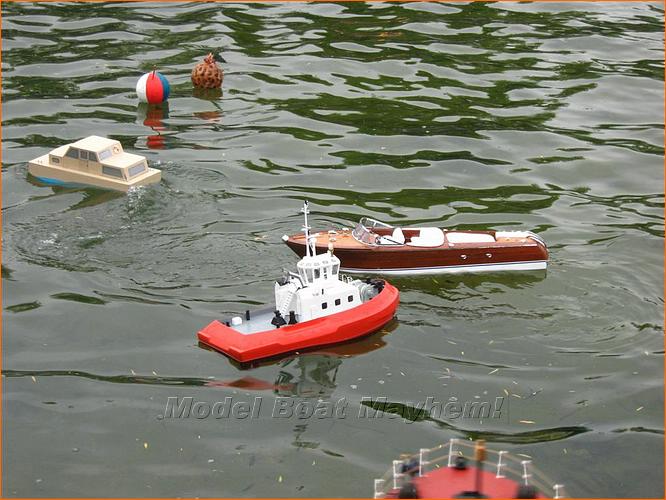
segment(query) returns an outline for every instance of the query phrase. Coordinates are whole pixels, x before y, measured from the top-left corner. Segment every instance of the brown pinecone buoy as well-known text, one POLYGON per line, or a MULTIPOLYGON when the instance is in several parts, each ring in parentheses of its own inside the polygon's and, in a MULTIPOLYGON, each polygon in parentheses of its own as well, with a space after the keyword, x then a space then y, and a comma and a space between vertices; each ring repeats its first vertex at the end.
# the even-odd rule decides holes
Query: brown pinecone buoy
POLYGON ((226 62, 218 54, 209 53, 204 59, 204 60, 195 66, 191 74, 191 79, 194 86, 198 88, 220 88, 223 80, 223 71, 216 63, 216 61, 226 62))

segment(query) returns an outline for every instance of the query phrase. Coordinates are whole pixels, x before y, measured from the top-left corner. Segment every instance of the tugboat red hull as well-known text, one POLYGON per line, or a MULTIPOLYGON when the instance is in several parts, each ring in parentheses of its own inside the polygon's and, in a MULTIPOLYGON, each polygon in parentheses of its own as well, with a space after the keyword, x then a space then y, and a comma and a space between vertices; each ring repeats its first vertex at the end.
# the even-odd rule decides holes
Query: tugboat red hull
POLYGON ((383 289, 378 295, 355 308, 305 322, 250 334, 244 334, 216 320, 212 322, 198 333, 199 341, 242 363, 275 356, 301 350, 348 341, 371 333, 379 329, 393 318, 399 302, 399 294, 396 288, 385 282, 383 289))
MULTIPOLYGON (((534 496, 522 497, 518 495, 520 484, 508 478, 497 478, 496 474, 485 470, 479 471, 474 466, 463 470, 458 470, 452 467, 443 467, 430 472, 426 476, 414 478, 413 482, 420 498, 504 498, 508 499, 515 498, 545 498, 537 492, 534 496), (480 473, 483 488, 482 497, 475 491, 475 483, 478 477, 480 473)), ((390 491, 385 498, 399 498, 400 490, 396 488, 390 491)))

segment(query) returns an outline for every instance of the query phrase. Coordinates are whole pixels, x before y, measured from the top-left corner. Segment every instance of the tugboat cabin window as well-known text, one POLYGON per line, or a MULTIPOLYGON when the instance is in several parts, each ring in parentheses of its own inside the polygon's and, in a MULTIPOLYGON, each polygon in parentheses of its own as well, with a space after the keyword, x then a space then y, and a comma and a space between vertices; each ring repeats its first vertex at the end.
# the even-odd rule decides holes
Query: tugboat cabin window
POLYGON ((334 276, 338 275, 339 269, 339 264, 334 264, 333 267, 332 272, 333 276, 334 276))
POLYGON ((314 270, 311 263, 299 263, 297 267, 298 267, 298 272, 302 282, 305 285, 311 284, 313 281, 314 270))
POLYGON ((327 302, 323 302, 321 306, 324 311, 326 308, 327 310, 328 306, 327 302))
POLYGON ((105 160, 106 159, 112 156, 112 154, 111 150, 107 149, 100 152, 98 154, 99 161, 105 160))
POLYGON ((337 298, 339 299, 335 299, 335 305, 337 306, 341 305, 341 299, 337 298))
POLYGON ((319 269, 315 269, 314 272, 314 278, 316 279, 320 278, 320 271, 319 269))
POLYGON ((79 157, 79 150, 76 148, 70 147, 66 153, 66 156, 72 158, 78 159, 79 157))
POLYGON ((102 170, 102 171, 104 175, 110 176, 123 179, 123 174, 122 170, 119 169, 114 167, 104 166, 103 165, 102 170))

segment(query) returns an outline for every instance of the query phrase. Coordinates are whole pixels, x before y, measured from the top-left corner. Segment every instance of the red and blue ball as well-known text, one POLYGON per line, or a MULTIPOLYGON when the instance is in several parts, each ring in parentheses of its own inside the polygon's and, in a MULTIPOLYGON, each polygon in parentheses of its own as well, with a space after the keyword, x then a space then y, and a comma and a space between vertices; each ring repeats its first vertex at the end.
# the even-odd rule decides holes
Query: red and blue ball
POLYGON ((140 101, 153 104, 163 102, 167 100, 170 92, 170 86, 166 78, 160 73, 156 71, 144 74, 138 81, 136 87, 137 94, 140 101))

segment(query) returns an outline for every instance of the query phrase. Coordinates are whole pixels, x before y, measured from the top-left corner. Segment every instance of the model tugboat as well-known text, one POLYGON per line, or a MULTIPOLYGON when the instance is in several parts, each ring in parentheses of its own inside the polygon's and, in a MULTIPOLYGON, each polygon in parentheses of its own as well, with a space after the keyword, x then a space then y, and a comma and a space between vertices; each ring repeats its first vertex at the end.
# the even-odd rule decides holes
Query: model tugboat
POLYGON ((421 449, 417 455, 406 455, 400 460, 394 460, 392 468, 388 470, 382 479, 375 479, 374 498, 563 498, 565 495, 562 484, 554 484, 541 472, 532 466, 531 461, 512 456, 506 451, 494 452, 486 449, 482 439, 474 443, 455 439, 451 439, 448 444, 443 444, 431 449, 421 449), (487 459, 487 454, 493 455, 492 459, 487 459))
MULTIPOLYGON (((362 218, 352 231, 348 229, 323 231, 313 234, 318 252, 332 247, 341 261, 343 270, 349 272, 406 275, 420 274, 514 270, 541 270, 547 268, 548 252, 545 242, 537 235, 528 231, 472 231, 450 230, 433 227, 395 227, 370 218, 362 218)), ((304 238, 300 235, 286 236, 281 239, 298 255, 304 255, 306 246, 304 238)))
POLYGON ((246 311, 244 317, 235 316, 226 320, 214 321, 197 334, 201 342, 222 352, 241 363, 324 345, 348 341, 376 331, 393 318, 398 304, 399 296, 397 289, 384 280, 374 279, 363 281, 339 276, 340 260, 330 252, 317 254, 314 240, 310 239, 308 221, 308 205, 306 201, 303 208, 305 224, 303 228, 305 242, 309 241, 303 257, 297 264, 297 273, 289 272, 275 283, 275 307, 252 312, 246 311))
POLYGON ((127 192, 130 187, 144 185, 159 182, 161 178, 161 170, 148 167, 145 157, 124 152, 120 141, 97 136, 90 136, 76 142, 58 147, 47 154, 30 161, 28 165, 29 173, 44 183, 54 185, 88 185, 101 188, 127 192))

